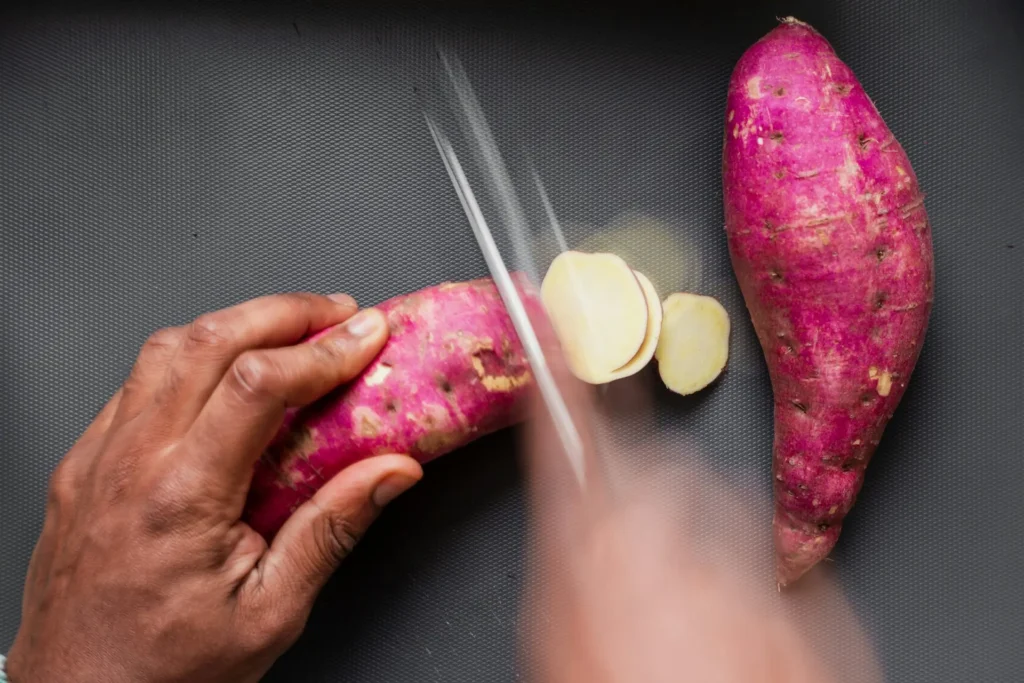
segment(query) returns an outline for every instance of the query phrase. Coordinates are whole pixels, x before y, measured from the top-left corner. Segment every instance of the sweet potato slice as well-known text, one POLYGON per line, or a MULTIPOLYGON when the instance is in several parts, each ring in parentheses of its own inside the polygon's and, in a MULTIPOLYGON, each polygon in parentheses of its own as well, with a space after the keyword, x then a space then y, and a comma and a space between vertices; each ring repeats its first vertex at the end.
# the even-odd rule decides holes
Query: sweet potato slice
POLYGON ((579 379, 592 384, 604 384, 612 373, 627 366, 637 355, 647 336, 648 324, 648 305, 640 281, 623 259, 610 253, 589 254, 568 250, 553 260, 541 285, 541 299, 563 348, 570 369, 579 379))
POLYGON ((653 359, 660 336, 663 320, 663 309, 657 291, 649 278, 638 271, 633 271, 643 290, 648 309, 648 314, 646 335, 640 348, 634 357, 627 364, 611 373, 606 381, 612 381, 625 378, 642 370, 653 359))
POLYGON ((720 375, 728 360, 730 325, 728 314, 718 301, 710 297, 686 293, 677 293, 669 296, 663 303, 664 316, 662 330, 655 354, 659 365, 659 374, 668 389, 682 395, 689 395, 704 389, 720 375))

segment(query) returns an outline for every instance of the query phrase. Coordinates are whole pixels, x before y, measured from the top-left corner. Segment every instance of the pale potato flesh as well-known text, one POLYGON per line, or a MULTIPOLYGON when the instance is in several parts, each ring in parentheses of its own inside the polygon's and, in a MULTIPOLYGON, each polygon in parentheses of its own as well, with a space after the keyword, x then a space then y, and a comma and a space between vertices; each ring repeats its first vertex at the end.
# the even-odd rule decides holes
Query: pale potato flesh
POLYGON ((639 280, 623 259, 612 254, 587 254, 571 251, 560 254, 553 260, 541 285, 541 299, 563 348, 569 368, 581 381, 596 384, 605 383, 610 374, 630 363, 643 345, 648 330, 648 304, 639 280))
POLYGON ((638 271, 633 271, 644 293, 648 308, 648 318, 646 335, 642 344, 636 355, 624 366, 609 374, 608 381, 612 381, 624 378, 635 374, 644 368, 654 356, 662 328, 663 316, 662 305, 655 287, 649 278, 638 271))
POLYGON ((727 364, 729 348, 730 321, 726 310, 714 298, 687 293, 677 293, 669 296, 663 303, 663 315, 662 330, 655 354, 659 365, 659 373, 667 389, 682 395, 692 394, 706 387, 718 377, 727 364))

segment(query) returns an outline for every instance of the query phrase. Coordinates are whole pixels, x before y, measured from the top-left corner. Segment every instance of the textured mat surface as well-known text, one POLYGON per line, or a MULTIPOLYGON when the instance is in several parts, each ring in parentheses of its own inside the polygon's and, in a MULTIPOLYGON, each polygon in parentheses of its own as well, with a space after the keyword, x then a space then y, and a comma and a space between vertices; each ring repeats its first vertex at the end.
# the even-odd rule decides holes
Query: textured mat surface
MULTIPOLYGON (((932 327, 914 381, 876 456, 861 500, 834 555, 834 570, 875 641, 891 681, 1017 681, 1024 666, 1024 505, 1024 445, 1020 430, 1024 372, 1017 356, 1024 317, 1024 19, 1015 1, 854 0, 828 3, 697 3, 683 15, 602 16, 566 8, 536 12, 447 8, 361 11, 295 3, 116 6, 71 11, 30 3, 0 22, 0 535, 0 647, 8 648, 18 626, 22 577, 41 523, 47 474, 123 378, 148 332, 263 293, 288 290, 347 291, 368 303, 439 281, 482 275, 485 267, 422 122, 415 86, 430 69, 438 36, 460 54, 500 142, 528 150, 574 243, 628 215, 661 220, 702 264, 663 263, 665 277, 720 298, 734 319, 733 358, 727 378, 696 401, 680 401, 659 393, 655 414, 621 420, 622 443, 652 432, 669 444, 690 444, 766 516, 772 404, 766 374, 729 267, 723 231, 719 168, 725 88, 735 59, 783 14, 796 14, 823 31, 858 75, 915 164, 934 229, 938 283, 932 327)), ((431 466, 425 483, 390 509, 328 588, 303 639, 269 678, 282 681, 513 681, 526 674, 516 653, 517 603, 524 585, 526 511, 513 433, 496 435, 431 466)), ((636 244, 643 259, 663 259, 655 244, 636 244)))

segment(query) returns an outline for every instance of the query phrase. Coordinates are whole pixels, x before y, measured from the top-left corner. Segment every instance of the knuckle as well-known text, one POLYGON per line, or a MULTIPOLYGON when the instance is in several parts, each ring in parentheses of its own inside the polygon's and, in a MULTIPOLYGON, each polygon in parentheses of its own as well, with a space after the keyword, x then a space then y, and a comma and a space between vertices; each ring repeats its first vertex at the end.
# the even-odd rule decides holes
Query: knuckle
POLYGON ((151 334, 144 342, 140 356, 144 355, 148 355, 154 352, 163 353, 175 349, 181 341, 182 336, 182 332, 180 328, 169 327, 159 329, 151 334))
POLYGON ((230 375, 232 384, 236 394, 246 401, 260 400, 272 394, 276 376, 276 369, 266 355, 259 352, 247 352, 239 356, 232 365, 232 369, 230 375))
POLYGON ((206 313, 198 317, 189 325, 187 333, 187 340, 190 344, 201 347, 214 348, 222 348, 230 345, 232 340, 231 327, 225 320, 224 315, 220 312, 206 313))
POLYGON ((319 302, 322 297, 309 292, 292 292, 280 295, 285 303, 290 307, 305 310, 310 309, 319 302))
POLYGON ((163 328, 151 334, 145 341, 125 383, 125 389, 128 394, 134 394, 143 389, 146 382, 152 382, 153 369, 160 367, 178 346, 182 337, 182 331, 177 328, 163 328))
POLYGON ((306 292, 289 292, 269 296, 262 306, 269 311, 273 311, 275 315, 287 318, 291 317, 306 318, 310 316, 318 302, 318 295, 306 292))
POLYGON ((327 514, 322 517, 315 537, 320 554, 334 563, 339 563, 343 560, 354 550, 362 535, 359 529, 345 516, 338 514, 327 514))
POLYGON ((315 364, 337 366, 341 364, 347 364, 351 356, 350 349, 350 340, 344 335, 333 334, 310 345, 309 344, 315 364))
POLYGON ((75 496, 76 484, 76 478, 67 457, 57 465, 51 476, 48 489, 48 498, 51 505, 58 508, 65 508, 72 504, 75 496))

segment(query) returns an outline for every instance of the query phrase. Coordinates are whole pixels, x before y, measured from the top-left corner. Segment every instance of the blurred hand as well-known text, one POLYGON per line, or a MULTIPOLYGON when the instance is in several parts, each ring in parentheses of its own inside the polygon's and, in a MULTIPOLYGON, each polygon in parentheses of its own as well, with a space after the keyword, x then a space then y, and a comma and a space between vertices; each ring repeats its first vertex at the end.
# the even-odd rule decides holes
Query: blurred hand
MULTIPOLYGON (((641 477, 628 472, 628 462, 666 460, 646 451, 653 447, 638 437, 631 452, 617 452, 589 391, 567 375, 553 351, 548 354, 577 424, 587 439, 587 484, 581 489, 573 478, 545 409, 538 400, 528 442, 534 528, 533 576, 526 606, 526 654, 538 681, 557 683, 649 683, 689 681, 704 683, 825 683, 836 681, 879 681, 872 654, 840 592, 816 575, 805 578, 807 591, 796 590, 780 596, 772 580, 770 524, 758 524, 722 483, 696 473, 696 453, 676 453, 671 466, 641 477), (679 510, 678 495, 659 499, 666 488, 686 497, 679 510), (698 543, 694 530, 712 531, 698 543), (826 635, 817 640, 807 634, 817 630, 826 635), (760 549, 752 538, 768 539, 760 549), (836 656, 828 648, 845 650, 836 656)), ((646 401, 636 382, 606 389, 602 402, 616 409, 629 405, 631 425, 635 425, 646 401), (610 396, 618 387, 629 395, 610 396)))
POLYGON ((319 589, 386 503, 416 482, 423 474, 416 461, 401 455, 374 457, 344 470, 293 515, 270 546, 240 519, 254 463, 279 427, 287 409, 307 404, 357 375, 381 349, 389 333, 383 315, 372 309, 358 313, 351 297, 296 294, 262 298, 198 318, 192 325, 159 331, 146 342, 127 381, 65 457, 52 477, 45 523, 28 570, 21 626, 8 660, 8 673, 15 683, 90 681, 146 683, 161 681, 256 681, 300 634, 319 589), (339 326, 307 343, 299 343, 311 333, 339 326))

